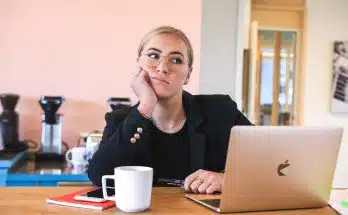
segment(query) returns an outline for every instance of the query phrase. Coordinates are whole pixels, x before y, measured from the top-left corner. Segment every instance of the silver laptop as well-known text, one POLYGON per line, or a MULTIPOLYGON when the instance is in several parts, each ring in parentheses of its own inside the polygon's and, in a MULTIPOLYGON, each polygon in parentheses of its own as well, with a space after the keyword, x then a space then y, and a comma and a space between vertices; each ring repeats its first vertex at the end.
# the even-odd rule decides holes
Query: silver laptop
POLYGON ((322 207, 327 205, 330 193, 343 131, 343 128, 331 127, 307 127, 297 126, 291 127, 279 126, 235 126, 231 130, 225 170, 224 185, 221 195, 186 194, 187 197, 205 206, 218 212, 238 212, 308 208, 322 207))

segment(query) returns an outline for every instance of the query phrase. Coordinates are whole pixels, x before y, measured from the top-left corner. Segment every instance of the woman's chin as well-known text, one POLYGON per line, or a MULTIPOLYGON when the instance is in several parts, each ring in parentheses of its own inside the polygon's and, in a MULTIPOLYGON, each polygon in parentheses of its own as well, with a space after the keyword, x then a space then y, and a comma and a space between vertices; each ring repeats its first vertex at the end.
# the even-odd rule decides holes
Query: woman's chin
POLYGON ((154 91, 158 99, 163 99, 170 98, 174 94, 176 94, 172 92, 166 89, 165 89, 158 87, 154 87, 154 91))
POLYGON ((171 94, 168 92, 167 92, 159 91, 161 92, 155 91, 155 93, 158 99, 165 99, 171 97, 171 94))

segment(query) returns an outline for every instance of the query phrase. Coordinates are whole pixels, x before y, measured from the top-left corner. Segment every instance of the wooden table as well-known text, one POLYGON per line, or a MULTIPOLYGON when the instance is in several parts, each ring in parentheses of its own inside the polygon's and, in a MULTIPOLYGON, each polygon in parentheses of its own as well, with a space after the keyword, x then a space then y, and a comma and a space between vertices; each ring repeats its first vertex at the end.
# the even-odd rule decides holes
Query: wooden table
MULTIPOLYGON (((84 189, 87 187, 0 187, 0 215, 6 215, 10 214, 16 215, 21 214, 25 215, 32 214, 38 214, 42 215, 47 214, 62 214, 66 215, 73 214, 111 214, 124 214, 116 208, 111 208, 102 212, 93 210, 69 207, 49 204, 45 203, 45 199, 50 196, 54 196, 66 194, 80 189, 84 189)), ((177 215, 182 214, 197 214, 201 215, 208 214, 218 214, 184 197, 184 193, 182 189, 178 188, 173 188, 155 187, 153 190, 153 195, 151 205, 151 209, 141 214, 173 214, 177 215)), ((235 213, 233 214, 252 215, 272 215, 276 214, 287 215, 329 215, 338 214, 328 206, 326 207, 317 209, 299 210, 290 210, 266 212, 244 213, 235 213)), ((332 194, 332 198, 339 200, 343 193, 343 190, 335 190, 332 194)))

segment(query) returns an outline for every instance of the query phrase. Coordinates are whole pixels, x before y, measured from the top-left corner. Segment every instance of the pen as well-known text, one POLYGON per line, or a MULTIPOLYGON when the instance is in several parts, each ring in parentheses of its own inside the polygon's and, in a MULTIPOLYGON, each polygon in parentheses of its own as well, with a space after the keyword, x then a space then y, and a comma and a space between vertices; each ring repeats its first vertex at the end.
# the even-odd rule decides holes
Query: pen
POLYGON ((173 186, 182 187, 184 186, 184 180, 175 179, 159 178, 157 182, 161 184, 169 185, 173 186))

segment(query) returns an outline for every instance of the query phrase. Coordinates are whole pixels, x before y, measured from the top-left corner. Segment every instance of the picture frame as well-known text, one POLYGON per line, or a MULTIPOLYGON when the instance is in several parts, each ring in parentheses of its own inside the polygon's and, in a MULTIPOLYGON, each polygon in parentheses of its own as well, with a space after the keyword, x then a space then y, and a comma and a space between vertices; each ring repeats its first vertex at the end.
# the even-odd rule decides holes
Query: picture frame
POLYGON ((334 41, 333 48, 332 71, 332 91, 331 98, 332 96, 331 103, 331 112, 336 113, 348 113, 348 41, 334 41))

